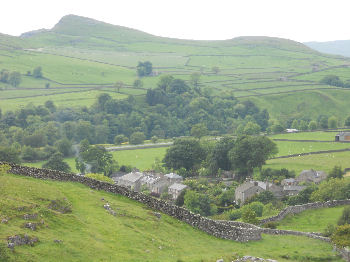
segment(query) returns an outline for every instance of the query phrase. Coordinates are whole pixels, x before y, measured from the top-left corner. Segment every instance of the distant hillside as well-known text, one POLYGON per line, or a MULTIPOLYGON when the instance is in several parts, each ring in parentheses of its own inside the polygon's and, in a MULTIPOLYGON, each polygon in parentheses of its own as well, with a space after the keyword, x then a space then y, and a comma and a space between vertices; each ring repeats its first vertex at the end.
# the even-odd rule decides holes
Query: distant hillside
POLYGON ((338 41, 320 42, 309 42, 303 43, 307 46, 311 48, 320 52, 331 54, 340 55, 348 57, 350 57, 350 40, 336 40, 338 41))
POLYGON ((73 15, 66 15, 52 29, 31 31, 19 37, 0 35, 0 69, 22 73, 22 83, 16 89, 7 84, 1 83, 0 107, 3 111, 14 110, 29 103, 41 104, 50 99, 60 106, 89 106, 93 104, 97 95, 104 91, 116 98, 124 98, 130 95, 139 96, 142 100, 149 88, 154 88, 162 75, 168 74, 186 81, 190 84, 190 74, 201 72, 199 87, 210 91, 213 96, 222 96, 233 95, 240 99, 254 99, 262 106, 267 107, 272 118, 284 120, 293 117, 317 118, 319 114, 338 115, 341 121, 350 113, 350 109, 342 107, 350 94, 346 90, 320 84, 320 80, 326 75, 332 74, 337 75, 344 81, 350 80, 350 59, 318 52, 301 43, 286 39, 260 36, 249 36, 217 41, 198 41, 167 38, 156 36, 137 30, 109 24, 92 19, 73 15), (136 66, 139 61, 149 61, 153 64, 154 76, 142 78, 143 86, 138 88, 132 86, 137 77, 136 66), (42 66, 43 78, 33 78, 29 73, 37 66, 42 66), (117 93, 114 85, 122 81, 123 85, 117 93), (316 108, 310 105, 323 105, 326 100, 328 105, 316 108), (288 100, 288 104, 280 102, 288 100))

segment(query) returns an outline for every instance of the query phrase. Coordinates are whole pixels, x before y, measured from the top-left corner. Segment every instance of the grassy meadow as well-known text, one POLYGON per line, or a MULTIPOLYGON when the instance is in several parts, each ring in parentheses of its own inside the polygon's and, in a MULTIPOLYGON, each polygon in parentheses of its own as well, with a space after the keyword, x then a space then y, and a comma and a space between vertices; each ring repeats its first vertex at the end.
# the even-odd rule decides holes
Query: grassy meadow
POLYGON ((277 145, 279 151, 276 157, 281 156, 291 155, 305 153, 321 151, 333 150, 346 149, 350 148, 350 144, 348 143, 344 143, 328 142, 324 143, 314 142, 304 142, 274 141, 277 145))
POLYGON ((119 165, 129 165, 133 167, 135 167, 143 171, 144 170, 151 169, 153 164, 154 164, 156 159, 162 160, 166 152, 167 148, 166 147, 163 147, 159 148, 154 148, 142 149, 128 150, 114 151, 112 152, 113 158, 117 161, 119 165))
POLYGON ((159 220, 153 212, 141 204, 121 196, 100 191, 92 190, 81 184, 68 182, 45 181, 32 178, 0 173, 0 218, 5 218, 9 220, 8 224, 0 223, 0 256, 8 261, 62 261, 62 257, 66 261, 215 261, 219 259, 232 260, 238 255, 251 255, 283 261, 341 261, 332 250, 332 246, 328 243, 303 237, 263 235, 262 241, 242 243, 218 239, 163 214, 159 220), (6 237, 17 234, 27 234, 32 237, 37 237, 40 241, 33 246, 21 246, 15 247, 15 252, 11 252, 5 247, 6 237), (52 200, 59 200, 72 209, 70 213, 63 214, 48 208, 52 200), (22 226, 28 221, 23 219, 23 214, 38 214, 38 217, 29 221, 40 224, 35 232, 22 226), (117 213, 116 217, 109 214, 102 206, 107 202, 117 213), (53 240, 62 240, 58 244, 53 240))
POLYGON ((288 216, 282 220, 278 222, 277 229, 293 230, 307 232, 314 232, 323 233, 325 228, 330 224, 336 226, 339 218, 340 218, 342 213, 344 209, 344 206, 338 206, 338 207, 307 210, 293 216, 288 216))
POLYGON ((263 168, 269 168, 278 169, 285 168, 296 171, 298 175, 302 170, 308 169, 321 170, 328 172, 335 166, 340 166, 344 169, 350 167, 350 152, 338 152, 336 153, 329 153, 312 155, 308 155, 296 157, 279 159, 272 159, 267 161, 263 168))

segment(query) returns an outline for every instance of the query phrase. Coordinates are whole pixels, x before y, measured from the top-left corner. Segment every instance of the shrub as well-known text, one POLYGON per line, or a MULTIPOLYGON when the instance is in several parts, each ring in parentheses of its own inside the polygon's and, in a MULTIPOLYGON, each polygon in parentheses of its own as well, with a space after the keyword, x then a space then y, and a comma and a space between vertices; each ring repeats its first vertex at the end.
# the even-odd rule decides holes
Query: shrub
POLYGON ((123 143, 128 142, 128 138, 124 135, 120 134, 122 135, 119 135, 115 136, 114 140, 114 144, 119 145, 123 143))
POLYGON ((130 137, 130 144, 136 145, 137 144, 143 144, 143 143, 146 138, 144 134, 145 133, 139 132, 134 132, 130 137))
POLYGON ((342 226, 338 226, 331 238, 332 242, 338 246, 343 247, 349 247, 350 245, 350 225, 344 225, 342 226))
POLYGON ((229 219, 232 220, 236 220, 241 218, 242 216, 242 210, 238 209, 234 209, 230 211, 229 214, 229 219))
POLYGON ((249 204, 248 207, 252 209, 255 213, 257 217, 261 217, 263 213, 264 207, 264 205, 260 202, 253 202, 249 204))
POLYGON ((278 224, 277 222, 271 221, 269 222, 268 222, 265 224, 264 225, 265 228, 276 229, 278 224))
POLYGON ((92 173, 84 175, 89 178, 90 178, 100 181, 110 183, 110 184, 114 184, 114 181, 110 178, 102 174, 99 174, 92 173))
POLYGON ((256 217, 256 213, 250 208, 246 208, 246 209, 242 211, 242 218, 243 222, 244 222, 252 224, 258 224, 259 222, 257 218, 256 217))
POLYGON ((338 221, 338 225, 341 225, 350 224, 350 206, 346 206, 343 211, 342 215, 338 221))
POLYGON ((328 224, 323 233, 323 236, 328 237, 332 236, 336 229, 336 226, 332 224, 328 224))

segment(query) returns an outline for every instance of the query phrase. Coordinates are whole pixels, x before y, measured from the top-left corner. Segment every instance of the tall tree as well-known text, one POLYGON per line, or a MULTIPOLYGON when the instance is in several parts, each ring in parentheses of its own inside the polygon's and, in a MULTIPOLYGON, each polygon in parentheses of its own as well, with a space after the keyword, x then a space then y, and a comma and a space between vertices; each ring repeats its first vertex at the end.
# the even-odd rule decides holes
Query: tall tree
POLYGON ((152 74, 153 66, 152 68, 152 63, 148 61, 144 61, 146 62, 139 62, 136 69, 137 69, 137 73, 139 77, 148 76, 152 74))
POLYGON ((38 78, 42 78, 43 76, 42 72, 42 68, 39 66, 35 68, 34 67, 33 74, 32 72, 33 77, 38 78))
POLYGON ((16 87, 20 85, 21 81, 21 74, 19 72, 13 71, 15 72, 11 72, 8 79, 8 83, 13 86, 16 87))
POLYGON ((261 168, 268 158, 272 156, 278 152, 277 145, 271 140, 267 137, 263 136, 259 136, 255 137, 246 136, 238 139, 235 145, 229 152, 229 158, 233 169, 237 171, 239 175, 243 178, 252 174, 254 168, 261 168))
POLYGON ((60 171, 66 172, 70 172, 70 167, 67 163, 63 161, 63 155, 60 153, 55 153, 55 154, 51 156, 47 162, 41 167, 45 168, 60 171))
POLYGON ((180 138, 175 140, 173 146, 168 149, 164 158, 163 161, 167 167, 177 170, 181 168, 185 168, 188 171, 194 168, 195 166, 200 164, 205 157, 205 152, 201 147, 199 141, 193 138, 180 138))

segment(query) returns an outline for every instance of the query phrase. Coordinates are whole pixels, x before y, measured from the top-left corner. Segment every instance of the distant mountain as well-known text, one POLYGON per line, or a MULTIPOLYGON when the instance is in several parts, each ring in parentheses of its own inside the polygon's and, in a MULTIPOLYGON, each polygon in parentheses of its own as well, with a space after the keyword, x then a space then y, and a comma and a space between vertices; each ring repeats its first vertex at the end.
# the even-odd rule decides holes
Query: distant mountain
POLYGON ((350 57, 350 40, 336 40, 338 41, 320 42, 309 42, 303 43, 307 46, 311 48, 320 52, 331 54, 340 55, 350 57))

